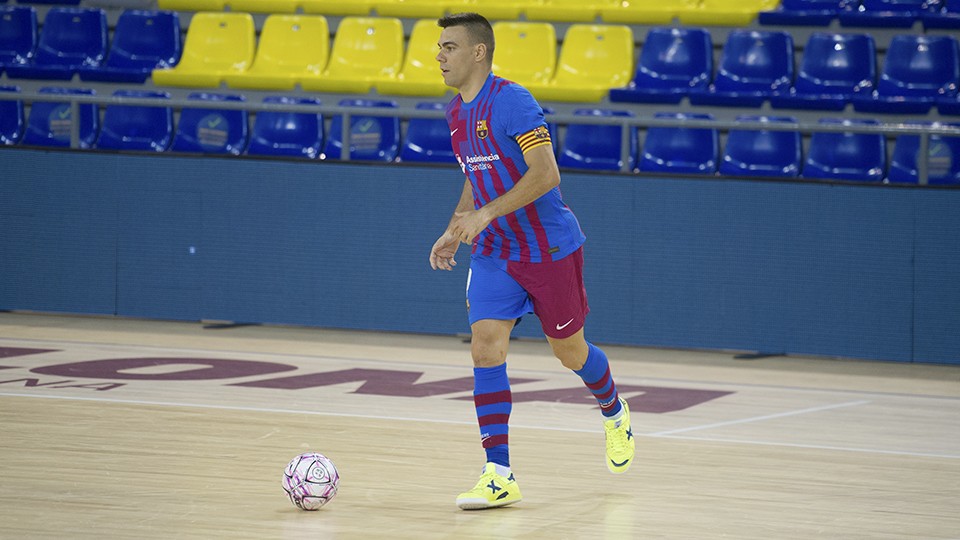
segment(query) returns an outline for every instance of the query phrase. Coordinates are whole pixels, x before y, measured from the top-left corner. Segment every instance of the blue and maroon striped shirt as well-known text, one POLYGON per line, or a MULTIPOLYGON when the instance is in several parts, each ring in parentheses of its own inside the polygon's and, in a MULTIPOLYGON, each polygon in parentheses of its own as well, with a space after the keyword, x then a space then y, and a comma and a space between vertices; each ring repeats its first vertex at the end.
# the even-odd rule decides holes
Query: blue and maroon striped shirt
MULTIPOLYGON (((459 94, 447 105, 446 116, 450 130, 453 150, 464 173, 471 182, 475 208, 479 208, 510 190, 528 170, 524 157, 525 151, 551 142, 541 107, 526 89, 515 83, 491 74, 475 99, 465 104, 459 94)), ((559 188, 555 187, 532 203, 492 222, 475 240, 472 249, 472 254, 523 262, 546 262, 561 259, 580 248, 585 239, 575 216, 562 200, 559 188)))

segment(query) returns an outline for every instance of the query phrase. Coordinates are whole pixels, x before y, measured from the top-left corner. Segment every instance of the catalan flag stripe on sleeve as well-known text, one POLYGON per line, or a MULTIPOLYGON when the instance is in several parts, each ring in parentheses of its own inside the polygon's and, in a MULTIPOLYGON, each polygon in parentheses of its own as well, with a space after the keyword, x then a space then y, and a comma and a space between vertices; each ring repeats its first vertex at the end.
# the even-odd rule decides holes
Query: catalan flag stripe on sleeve
POLYGON ((525 155, 530 150, 539 146, 550 144, 551 142, 550 134, 546 127, 540 126, 517 137, 517 142, 525 155))

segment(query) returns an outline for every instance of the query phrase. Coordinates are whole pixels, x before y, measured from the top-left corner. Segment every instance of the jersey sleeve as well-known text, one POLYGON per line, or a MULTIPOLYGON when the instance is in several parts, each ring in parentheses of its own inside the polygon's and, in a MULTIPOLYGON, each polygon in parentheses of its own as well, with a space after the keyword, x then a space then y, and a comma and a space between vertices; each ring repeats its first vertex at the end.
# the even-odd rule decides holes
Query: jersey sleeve
POLYGON ((513 84, 500 93, 500 101, 497 105, 497 111, 500 116, 505 132, 517 142, 521 150, 525 154, 530 150, 539 146, 551 144, 550 134, 546 126, 542 109, 530 93, 520 85, 513 84))

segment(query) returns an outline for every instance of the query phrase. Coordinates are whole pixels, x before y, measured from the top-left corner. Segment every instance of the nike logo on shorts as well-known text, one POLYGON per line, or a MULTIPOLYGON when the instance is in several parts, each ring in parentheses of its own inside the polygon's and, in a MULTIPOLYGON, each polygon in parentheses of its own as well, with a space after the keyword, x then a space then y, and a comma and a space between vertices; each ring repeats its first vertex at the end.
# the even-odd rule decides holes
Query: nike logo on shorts
POLYGON ((556 327, 557 332, 558 331, 562 330, 574 321, 574 317, 562 325, 557 323, 556 327))

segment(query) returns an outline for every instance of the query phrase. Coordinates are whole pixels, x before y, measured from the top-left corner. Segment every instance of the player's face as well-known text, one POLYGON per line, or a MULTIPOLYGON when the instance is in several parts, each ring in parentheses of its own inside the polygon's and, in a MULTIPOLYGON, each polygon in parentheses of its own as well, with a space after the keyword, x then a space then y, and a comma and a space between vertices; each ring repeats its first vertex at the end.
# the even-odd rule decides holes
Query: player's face
POLYGON ((451 26, 443 29, 438 43, 439 49, 436 59, 439 63, 445 84, 458 89, 465 82, 476 65, 475 59, 476 45, 472 45, 466 29, 461 26, 451 26))

